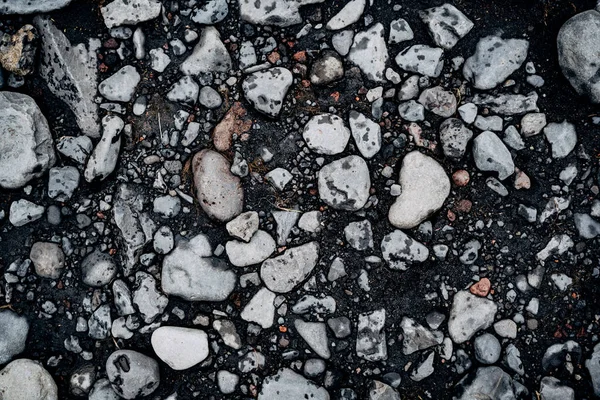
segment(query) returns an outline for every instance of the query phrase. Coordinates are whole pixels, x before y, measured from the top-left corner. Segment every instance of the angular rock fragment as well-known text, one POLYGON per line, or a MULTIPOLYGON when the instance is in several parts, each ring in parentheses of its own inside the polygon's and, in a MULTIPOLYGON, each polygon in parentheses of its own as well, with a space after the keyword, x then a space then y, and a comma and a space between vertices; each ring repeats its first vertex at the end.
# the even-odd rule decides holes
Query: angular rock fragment
POLYGON ((359 20, 363 13, 366 5, 366 0, 350 0, 339 12, 332 17, 326 25, 326 28, 330 30, 338 30, 343 29, 359 20))
POLYGON ((0 15, 5 14, 5 15, 18 14, 30 14, 45 13, 63 8, 69 4, 74 0, 30 0, 26 1, 20 0, 4 0, 0 5, 0 15))
POLYGON ((409 229, 415 227, 441 208, 450 192, 450 181, 444 170, 437 161, 417 151, 413 151, 404 157, 400 171, 399 182, 402 188, 402 192, 390 209, 388 216, 391 224, 401 229, 409 229))
POLYGON ((230 72, 232 65, 231 58, 225 46, 221 40, 219 32, 215 27, 207 26, 202 31, 199 41, 194 48, 192 53, 180 66, 180 70, 186 75, 198 75, 204 73, 230 72))
POLYGON ((23 94, 8 92, 0 92, 0 108, 2 112, 0 116, 0 187, 7 189, 16 189, 26 185, 30 180, 39 177, 54 165, 56 158, 53 146, 53 139, 46 119, 32 98, 23 94))
POLYGON ((219 221, 229 221, 242 212, 244 199, 244 192, 239 178, 231 174, 230 169, 230 165, 226 158, 213 150, 205 149, 195 155, 192 161, 192 168, 194 176, 194 183, 196 190, 196 196, 201 207, 207 214, 210 217, 219 221))
POLYGON ((427 9, 420 12, 419 15, 425 24, 428 26, 430 34, 434 41, 438 46, 448 50, 454 47, 458 41, 470 32, 474 25, 464 14, 451 4, 446 3, 440 6, 427 9))
POLYGON ((128 65, 122 68, 99 84, 98 89, 101 95, 105 97, 108 100, 112 101, 127 102, 131 101, 136 88, 141 78, 135 67, 128 65))
POLYGON ((540 110, 537 106, 538 95, 536 92, 532 92, 526 95, 516 94, 501 94, 497 95, 481 94, 477 94, 470 100, 476 105, 489 108, 493 112, 497 114, 509 116, 523 114, 529 112, 537 112, 540 110))
POLYGON ((275 251, 276 247, 275 241, 266 231, 258 230, 252 237, 248 243, 233 240, 226 243, 226 251, 229 259, 232 264, 239 267, 243 267, 260 263, 266 259, 275 251))
POLYGON ((102 137, 94 149, 88 161, 84 172, 84 176, 87 182, 91 182, 97 180, 103 180, 113 172, 117 163, 121 146, 121 136, 120 134, 124 127, 124 122, 119 117, 112 115, 107 115, 102 119, 103 133, 102 137))
POLYGON ((162 6, 160 0, 115 0, 100 9, 103 18, 106 26, 110 29, 122 25, 136 25, 139 23, 151 20, 159 16, 162 6))
POLYGON ((166 95, 167 99, 173 102, 177 102, 189 105, 193 105, 197 102, 200 89, 199 85, 197 84, 191 76, 184 76, 178 81, 174 83, 170 90, 166 95))
POLYGON ((511 376, 498 367, 492 366, 478 368, 476 373, 467 376, 457 384, 457 390, 460 397, 455 397, 460 400, 469 400, 482 398, 493 399, 518 399, 525 395, 527 391, 521 384, 511 378, 511 376))
POLYGON ((300 399, 323 400, 329 400, 330 397, 326 389, 319 386, 300 375, 287 368, 282 368, 275 375, 267 377, 263 380, 261 390, 258 394, 258 400, 281 400, 300 399))
POLYGON ((336 209, 351 211, 355 211, 361 209, 367 201, 369 196, 369 191, 371 184, 368 167, 365 161, 360 157, 352 155, 332 162, 324 166, 319 173, 318 181, 319 197, 328 205, 336 209))
POLYGON ((106 374, 113 388, 118 395, 125 399, 133 399, 150 395, 157 389, 160 383, 160 375, 158 363, 153 359, 136 351, 130 350, 117 350, 110 355, 106 362, 106 374))
POLYGON ((51 168, 49 173, 48 196, 49 197, 58 201, 68 201, 71 197, 79 185, 80 174, 76 167, 69 166, 57 167, 51 168))
POLYGON ((252 237, 259 227, 259 217, 257 211, 250 211, 241 214, 226 224, 226 229, 230 235, 244 241, 245 242, 249 242, 252 237))
POLYGON ((405 316, 400 323, 400 327, 403 332, 403 352, 405 355, 409 355, 417 351, 423 350, 441 344, 444 338, 442 333, 438 331, 433 332, 422 326, 412 319, 405 316))
MULTIPOLYGON (((25 316, 21 316, 9 309, 0 310, 0 331, 2 334, 0 337, 0 365, 6 364, 8 362, 13 359, 13 357, 21 353, 25 350, 26 342, 29 330, 29 324, 25 316)), ((0 387, 0 393, 2 393, 1 385, 0 387)))
POLYGON ((476 137, 473 142, 473 155, 477 166, 480 170, 487 171, 493 171, 497 172, 500 180, 504 180, 514 173, 515 166, 510 153, 502 141, 497 135, 490 131, 485 131, 476 137))
POLYGON ((391 21, 390 26, 390 32, 388 42, 392 44, 400 43, 404 41, 412 40, 414 37, 413 31, 408 23, 405 19, 399 18, 391 21))
POLYGON ((549 123, 544 129, 544 134, 546 138, 551 145, 553 158, 564 158, 575 148, 577 141, 577 136, 575 126, 565 120, 561 123, 549 123))
POLYGON ((277 117, 282 109, 284 100, 288 90, 293 82, 293 76, 289 70, 281 67, 277 67, 253 73, 247 76, 242 85, 242 89, 246 98, 257 110, 270 117, 277 117))
POLYGON ((486 329, 493 323, 498 307, 493 301, 472 294, 467 291, 459 291, 454 296, 448 324, 449 335, 455 343, 460 344, 470 339, 477 332, 481 330, 486 329))
POLYGON ((216 24, 222 21, 228 15, 229 9, 228 5, 226 0, 208 0, 198 5, 194 10, 191 16, 191 18, 195 23, 200 24, 211 25, 216 24))
POLYGON ((294 326, 296 330, 314 352, 323 359, 329 359, 331 356, 325 323, 319 322, 306 322, 300 319, 294 320, 294 326))
POLYGON ((362 156, 368 159, 372 157, 379 152, 382 144, 381 133, 381 129, 379 125, 362 114, 353 110, 349 115, 349 123, 351 132, 358 149, 362 156))
POLYGON ((18 227, 25 225, 29 223, 37 220, 43 216, 45 209, 45 207, 36 204, 25 199, 21 199, 13 202, 11 204, 9 212, 9 221, 13 226, 18 227))
POLYGON ((260 273, 261 278, 267 287, 272 291, 278 293, 288 293, 307 278, 315 267, 318 260, 319 252, 319 245, 315 242, 311 242, 303 245, 288 249, 280 256, 266 260, 261 266, 260 273))
POLYGON ((347 57, 349 61, 357 65, 370 81, 381 82, 385 81, 384 72, 389 56, 384 37, 384 26, 380 23, 375 23, 372 27, 365 31, 356 34, 351 48, 347 57))
POLYGON ((281 0, 275 0, 271 2, 246 0, 238 0, 240 9, 240 18, 245 21, 259 25, 271 25, 281 27, 285 27, 297 24, 302 23, 303 19, 299 12, 300 7, 311 4, 321 3, 325 0, 297 0, 293 1, 281 0))
POLYGON ((387 359, 387 346, 385 329, 386 309, 380 309, 367 313, 359 314, 358 319, 356 345, 356 351, 358 356, 368 361, 379 361, 387 359))
POLYGON ((90 39, 88 45, 80 44, 73 46, 66 37, 51 21, 48 16, 38 16, 33 20, 41 38, 40 76, 46 81, 51 92, 61 100, 65 102, 74 113, 78 125, 85 135, 95 138, 101 136, 98 121, 98 107, 94 100, 97 90, 97 60, 96 53, 100 46, 100 41, 96 39, 90 39))
POLYGON ((273 324, 275 313, 275 309, 274 302, 277 295, 266 288, 261 288, 252 298, 249 303, 245 306, 240 315, 243 320, 256 323, 264 329, 270 328, 273 324))
POLYGON ((164 257, 162 268, 162 290, 167 294, 177 296, 189 301, 224 301, 233 290, 237 281, 234 271, 228 270, 225 262, 213 257, 211 246, 206 236, 200 234, 187 241, 180 242, 171 253, 164 257))
POLYGON ((400 230, 395 230, 384 237, 381 243, 381 249, 384 259, 388 262, 390 269, 401 270, 406 270, 410 264, 425 261, 429 255, 429 250, 424 245, 410 237, 400 230))
POLYGON ((159 316, 163 313, 168 304, 169 301, 167 297, 157 289, 156 280, 152 275, 142 271, 138 271, 135 276, 136 289, 133 294, 133 303, 139 311, 145 323, 150 324, 159 316))
POLYGON ((497 36, 488 36, 483 38, 478 42, 475 53, 470 57, 466 61, 463 68, 464 77, 472 83, 475 88, 485 90, 492 89, 509 77, 515 71, 520 68, 527 56, 529 45, 528 41, 521 39, 503 39, 497 36))
POLYGON ((310 76, 311 83, 317 85, 326 85, 342 78, 344 74, 343 64, 341 59, 334 51, 324 51, 321 57, 314 62, 311 69, 310 76))
POLYGON ((408 72, 412 72, 430 77, 438 77, 442 70, 444 63, 442 59, 443 53, 443 49, 431 47, 424 45, 414 45, 404 49, 396 56, 395 61, 400 68, 408 72))
POLYGON ((466 147, 473 136, 473 132, 464 125, 461 120, 454 118, 449 118, 442 123, 439 128, 440 140, 442 144, 444 155, 455 159, 459 159, 463 157, 466 151, 466 147))

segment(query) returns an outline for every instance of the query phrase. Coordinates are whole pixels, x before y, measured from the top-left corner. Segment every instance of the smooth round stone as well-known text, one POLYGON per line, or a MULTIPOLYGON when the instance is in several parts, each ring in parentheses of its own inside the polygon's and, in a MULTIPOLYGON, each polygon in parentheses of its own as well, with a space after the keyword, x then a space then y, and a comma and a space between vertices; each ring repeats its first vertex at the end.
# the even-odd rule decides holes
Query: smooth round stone
POLYGON ((502 348, 500 342, 493 334, 485 333, 475 338, 474 342, 475 356, 480 363, 489 364, 493 364, 498 361, 501 354, 502 348))
POLYGON ((30 259, 32 260, 37 275, 44 278, 53 279, 57 279, 59 278, 64 267, 64 253, 58 244, 49 242, 37 242, 33 244, 30 253, 30 259))
POLYGON ((106 374, 115 392, 124 399, 133 399, 150 395, 158 388, 160 381, 159 365, 155 360, 145 355, 133 350, 119 350, 112 353, 109 357, 106 363, 106 374))
POLYGON ((20 316, 16 313, 8 309, 4 310, 0 309, 0 365, 4 364, 11 360, 14 356, 22 353, 25 349, 26 341, 29 329, 29 325, 26 318, 20 316))
POLYGON ((336 209, 351 211, 355 211, 361 209, 366 203, 369 197, 369 191, 371 184, 368 166, 364 160, 358 156, 353 155, 334 161, 324 166, 319 172, 318 183, 319 197, 328 205, 336 209))
POLYGON ((251 241, 247 243, 240 241, 234 240, 226 242, 226 252, 231 263, 236 266, 241 267, 257 264, 265 260, 275 251, 276 247, 275 241, 266 231, 259 230, 252 236, 251 241))
POLYGON ((110 255, 99 251, 95 251, 89 255, 81 262, 82 279, 85 284, 92 287, 101 287, 107 285, 115 276, 117 272, 117 267, 114 261, 110 255))
POLYGON ((17 359, 6 366, 0 373, 0 399, 7 400, 58 400, 58 392, 57 387, 51 375, 44 368, 40 362, 27 359, 17 359))
POLYGON ((432 158, 424 155, 417 151, 413 151, 404 157, 400 171, 399 182, 402 188, 402 193, 397 197, 395 202, 390 208, 388 216, 391 224, 401 229, 410 229, 417 226, 442 207, 450 192, 450 181, 442 166, 432 158))
POLYGON ((350 138, 350 131, 345 125, 343 120, 338 116, 331 114, 321 114, 311 118, 305 126, 303 132, 303 137, 309 148, 313 151, 320 154, 333 155, 343 152, 350 138))
POLYGON ((159 328, 152 333, 151 343, 154 350, 160 359, 166 363, 174 370, 184 370, 190 368, 206 359, 209 355, 208 340, 207 334, 202 330, 179 327, 167 326, 159 328))

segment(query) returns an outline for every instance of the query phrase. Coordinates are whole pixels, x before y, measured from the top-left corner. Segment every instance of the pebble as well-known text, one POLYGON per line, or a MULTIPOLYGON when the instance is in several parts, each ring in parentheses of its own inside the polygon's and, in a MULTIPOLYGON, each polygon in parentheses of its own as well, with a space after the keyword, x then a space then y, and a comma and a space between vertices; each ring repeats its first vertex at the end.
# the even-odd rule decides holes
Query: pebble
POLYGON ((199 75, 204 73, 229 72, 232 67, 231 57, 222 41, 218 30, 212 26, 206 26, 202 31, 199 41, 195 46, 190 56, 180 64, 180 71, 185 75, 199 75))
POLYGON ((419 15, 428 28, 431 36, 438 46, 448 50, 453 48, 459 40, 468 34, 474 26, 473 22, 467 18, 464 14, 451 4, 446 3, 440 6, 427 9, 419 12, 419 15))
POLYGON ((322 228, 321 221, 322 213, 319 211, 310 211, 302 214, 298 221, 298 227, 303 230, 308 232, 315 233, 319 232, 322 228))
POLYGON ((425 118, 425 112, 424 114, 425 109, 422 105, 413 100, 409 100, 409 101, 402 103, 398 106, 398 111, 400 116, 404 119, 408 121, 413 122, 423 121, 425 118))
POLYGON ((242 83, 242 89, 245 97, 254 107, 258 111, 270 117, 277 117, 282 109, 286 95, 293 82, 293 77, 291 72, 287 69, 279 67, 275 67, 267 70, 255 72, 247 76, 242 83))
POLYGON ((326 25, 326 29, 333 30, 338 30, 343 29, 352 24, 358 21, 363 13, 366 5, 366 0, 351 0, 336 14, 330 19, 326 25))
POLYGON ((410 237, 400 230, 396 230, 384 236, 384 237, 381 243, 381 249, 384 259, 387 261, 390 268, 396 270, 407 270, 409 265, 413 263, 424 262, 429 257, 429 250, 424 245, 410 237))
POLYGON ((296 319, 294 322, 294 327, 298 333, 315 353, 319 356, 325 359, 329 359, 331 357, 331 353, 329 349, 329 341, 327 335, 326 327, 325 323, 319 322, 306 322, 300 319, 296 319))
POLYGON ((274 239, 266 231, 258 230, 252 237, 248 243, 236 240, 228 241, 225 246, 227 255, 230 261, 234 266, 243 267, 261 263, 269 257, 276 249, 276 244, 274 239))
POLYGON ((152 347, 157 356, 171 368, 177 371, 186 370, 204 361, 209 356, 209 349, 208 336, 203 330, 172 326, 161 326, 152 333, 151 340, 152 347))
POLYGON ((388 216, 390 223, 399 229, 412 229, 428 218, 442 207, 450 192, 450 181, 441 165, 432 158, 417 151, 413 151, 404 157, 400 171, 399 182, 403 191, 390 208, 388 216))
POLYGON ((514 173, 515 166, 509 151, 497 135, 490 131, 485 131, 477 136, 473 142, 473 154, 477 167, 483 171, 493 171, 497 172, 500 180, 504 180, 514 173))
POLYGON ((117 266, 112 257, 109 255, 96 250, 85 257, 82 261, 80 266, 82 273, 82 279, 85 284, 92 287, 102 287, 109 284, 116 275, 117 273, 117 266))
POLYGON ((495 333, 499 336, 505 338, 515 339, 517 336, 517 332, 518 328, 516 323, 512 320, 508 319, 504 319, 497 322, 493 325, 495 333))
POLYGON ((249 211, 241 214, 226 224, 226 228, 229 234, 234 237, 246 242, 249 242, 252 237, 257 231, 259 227, 259 217, 257 212, 253 211, 249 211))
MULTIPOLYGON (((322 56, 313 63, 310 74, 310 80, 313 85, 326 85, 336 81, 342 78, 344 74, 344 70, 341 58, 333 51, 325 51, 322 56)), ((364 0, 353 0, 356 1, 366 1, 364 0)))
POLYGON ((115 115, 107 115, 102 120, 103 133, 99 143, 97 144, 88 160, 84 173, 85 181, 90 182, 106 179, 114 170, 118 161, 121 144, 121 133, 124 127, 124 121, 115 115))
POLYGON ((249 322, 253 322, 259 325, 264 329, 270 328, 273 324, 275 313, 275 309, 274 302, 277 295, 266 288, 261 288, 252 298, 242 311, 240 315, 242 319, 249 322))
POLYGON ((205 107, 209 109, 214 109, 219 108, 222 104, 222 100, 220 94, 216 90, 209 86, 205 86, 200 89, 198 98, 198 102, 205 107))
POLYGON ((460 159, 464 156, 468 144, 473 136, 473 132, 465 126, 461 120, 454 118, 448 118, 440 126, 439 130, 440 140, 442 144, 442 148, 445 156, 456 159, 460 159))
POLYGON ((274 375, 268 377, 263 380, 261 390, 258 394, 258 400, 275 400, 298 399, 328 400, 330 397, 326 389, 319 386, 288 368, 282 368, 274 375))
POLYGON ((332 36, 332 44, 335 50, 342 56, 346 56, 349 52, 353 42, 354 34, 353 30, 346 30, 344 31, 338 32, 332 36))
POLYGON ((135 67, 128 65, 120 69, 114 74, 100 83, 98 87, 99 93, 109 101, 130 102, 132 99, 137 86, 141 79, 141 78, 135 67))
POLYGON ((350 211, 355 211, 361 209, 366 203, 369 197, 369 191, 371 183, 368 166, 364 160, 358 156, 352 155, 334 161, 322 167, 318 176, 318 186, 320 198, 328 205, 336 209, 350 211))
POLYGON ((275 169, 266 174, 265 175, 265 179, 279 191, 283 191, 288 184, 292 179, 292 174, 287 170, 283 168, 275 168, 275 169))
POLYGON ((106 374, 115 392, 124 399, 134 399, 140 396, 147 396, 154 392, 158 387, 160 383, 160 375, 158 363, 153 359, 141 353, 131 350, 117 350, 110 355, 106 362, 106 374))
POLYGON ((344 233, 346 240, 350 246, 357 250, 361 251, 366 250, 369 248, 373 248, 373 235, 371 227, 371 223, 367 220, 362 221, 350 222, 344 229, 344 233))
POLYGON ((115 0, 100 9, 105 24, 109 29, 123 25, 136 25, 139 23, 151 20, 159 16, 162 6, 161 2, 157 0, 115 0))
POLYGON ((577 140, 577 136, 575 126, 565 120, 561 123, 549 123, 544 129, 544 134, 551 146, 553 158, 563 158, 570 154, 576 146, 577 140))
POLYGON ((356 33, 351 47, 347 57, 348 60, 358 66, 368 79, 375 82, 381 82, 385 81, 384 71, 389 57, 387 48, 384 37, 384 28, 381 23, 377 23, 367 30, 356 33))
POLYGON ((360 153, 364 158, 369 159, 376 155, 380 151, 382 143, 381 133, 381 129, 379 125, 364 115, 355 111, 350 111, 349 120, 350 131, 360 153))
POLYGON ((486 329, 493 324, 498 307, 494 302, 485 298, 476 296, 466 291, 459 291, 454 295, 448 323, 448 328, 449 334, 453 341, 458 344, 462 343, 470 339, 476 332, 486 329))
POLYGON ((174 83, 170 90, 166 95, 167 99, 173 102, 177 102, 185 104, 191 105, 195 104, 198 99, 200 89, 199 85, 195 82, 193 78, 189 76, 184 76, 178 81, 174 83))
POLYGON ((548 376, 543 378, 540 383, 540 388, 539 392, 542 399, 547 400, 575 400, 575 393, 573 389, 565 385, 561 385, 560 380, 553 377, 548 376))
POLYGON ((217 371, 217 384, 221 393, 226 394, 231 394, 235 392, 235 390, 239 383, 239 376, 228 371, 224 370, 217 371))
POLYGON ((389 36, 388 43, 395 44, 414 39, 414 33, 410 26, 406 20, 402 18, 398 18, 390 22, 390 31, 389 36))
POLYGON ((525 394, 526 391, 524 387, 514 380, 505 372, 501 368, 495 366, 483 367, 478 368, 475 374, 468 379, 463 380, 459 384, 460 391, 463 395, 457 400, 465 400, 474 399, 478 397, 482 397, 502 399, 516 399, 525 394))
POLYGON ((0 393, 9 394, 11 400, 58 400, 58 393, 57 386, 49 372, 44 368, 40 362, 24 358, 15 360, 4 367, 0 372, 0 393))
POLYGON ((419 97, 418 101, 429 111, 439 116, 446 118, 450 117, 456 113, 457 107, 457 100, 455 96, 452 92, 444 90, 440 85, 432 88, 428 88, 423 91, 419 97))
POLYGON ((198 5, 193 11, 191 17, 192 21, 198 24, 211 25, 216 24, 224 20, 228 14, 229 8, 226 0, 209 0, 198 5))
POLYGON ((592 218, 589 214, 575 213, 574 218, 575 226, 578 232, 579 236, 585 239, 592 239, 600 235, 600 222, 599 222, 592 218))
POLYGON ((590 357, 590 358, 585 361, 585 366, 590 374, 591 380, 593 387, 594 392, 596 396, 600 396, 600 344, 596 344, 590 357))
POLYGON ((441 344, 443 340, 443 335, 441 332, 437 331, 432 332, 418 323, 414 320, 408 317, 403 317, 403 318, 400 324, 403 334, 403 340, 402 344, 403 348, 403 352, 405 355, 409 355, 419 351, 427 349, 441 344))
POLYGON ((319 245, 315 242, 310 242, 303 245, 287 249, 282 255, 267 260, 262 263, 260 271, 261 278, 269 290, 278 293, 287 293, 291 291, 308 277, 316 265, 319 254, 319 245))
POLYGON ((527 138, 539 134, 546 125, 546 118, 545 114, 541 113, 528 113, 522 117, 521 122, 521 135, 527 138))
POLYGON ((480 362, 484 364, 493 364, 497 362, 500 357, 502 349, 501 345, 497 338, 493 334, 485 333, 475 338, 474 343, 474 350, 476 359, 480 362))
POLYGON ((423 45, 419 44, 408 47, 403 50, 396 56, 395 61, 398 66, 405 71, 427 76, 428 77, 435 78, 439 76, 442 70, 444 63, 442 58, 443 54, 443 50, 440 48, 423 45))
MULTIPOLYGON (((9 309, 0 310, 0 331, 3 333, 0 337, 0 365, 6 364, 25 350, 27 337, 29 332, 29 324, 25 316, 20 316, 9 309)), ((0 382, 2 376, 0 372, 0 382)))
POLYGON ((36 274, 41 277, 55 280, 60 278, 65 265, 65 256, 63 251, 58 244, 50 242, 37 242, 32 245, 29 256, 34 266, 36 274))
POLYGON ((386 309, 372 310, 374 311, 359 314, 358 318, 356 342, 356 352, 358 356, 368 361, 374 362, 384 360, 386 360, 388 356, 385 330, 386 314, 386 309))

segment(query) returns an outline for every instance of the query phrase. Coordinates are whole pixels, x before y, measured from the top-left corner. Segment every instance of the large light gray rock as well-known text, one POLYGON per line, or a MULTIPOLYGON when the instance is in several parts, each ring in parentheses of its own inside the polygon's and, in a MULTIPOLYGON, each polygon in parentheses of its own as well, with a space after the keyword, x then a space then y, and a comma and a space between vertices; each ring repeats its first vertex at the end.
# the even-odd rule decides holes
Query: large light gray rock
POLYGON ((243 267, 260 263, 267 259, 276 249, 276 244, 274 239, 266 231, 258 230, 252 237, 248 243, 236 240, 228 241, 225 246, 227 255, 232 264, 239 267, 243 267))
POLYGON ((408 47, 403 50, 396 56, 395 61, 400 68, 408 72, 412 72, 430 77, 438 77, 443 69, 444 62, 442 58, 443 54, 443 50, 440 48, 423 45, 418 44, 408 47))
POLYGON ((551 376, 547 376, 541 379, 539 392, 542 400, 575 400, 575 392, 571 387, 561 384, 560 380, 551 376))
POLYGON ((400 230, 396 230, 383 237, 381 244, 381 249, 383 257, 388 263, 391 269, 400 270, 406 270, 410 264, 426 261, 429 255, 429 250, 421 243, 410 237, 400 230))
POLYGON ((351 0, 345 4, 343 8, 330 19, 326 25, 326 28, 330 30, 339 30, 344 28, 358 21, 362 15, 364 11, 366 4, 366 0, 351 0))
POLYGON ((416 150, 404 156, 400 172, 399 181, 403 191, 390 208, 388 216, 391 224, 401 229, 409 229, 415 227, 441 208, 450 192, 450 181, 441 165, 432 158, 424 155, 416 150))
POLYGON ((21 353, 25 350, 26 342, 29 329, 29 324, 27 320, 24 316, 20 316, 16 313, 9 309, 0 309, 0 332, 3 332, 0 336, 0 365, 6 364, 8 362, 13 359, 13 357, 21 353))
POLYGON ((205 360, 209 354, 208 336, 203 330, 171 326, 162 326, 153 332, 151 338, 151 342, 153 349, 159 358, 175 370, 184 370, 192 367, 205 360))
POLYGON ((288 293, 307 278, 315 267, 318 260, 319 252, 319 245, 315 242, 310 242, 303 245, 288 249, 280 256, 266 260, 261 266, 260 273, 261 278, 267 287, 272 291, 278 293, 288 293))
POLYGON ((325 0, 274 0, 269 2, 265 1, 243 0, 238 0, 240 11, 240 18, 245 21, 259 25, 269 25, 281 27, 285 27, 297 24, 302 23, 303 19, 299 12, 300 6, 321 3, 325 0))
POLYGON ((42 217, 45 211, 45 207, 34 203, 28 200, 24 199, 20 199, 11 203, 9 211, 9 220, 12 225, 19 227, 35 221, 42 217))
POLYGON ((53 139, 46 119, 33 99, 25 94, 9 92, 0 92, 0 136, 0 187, 6 189, 15 189, 25 186, 29 181, 42 175, 55 163, 56 158, 53 146, 53 139))
POLYGON ((418 13, 425 24, 428 26, 430 34, 436 44, 445 49, 450 49, 454 47, 458 41, 470 32, 474 25, 464 14, 451 4, 446 3, 440 6, 427 9, 418 13))
POLYGON ((17 359, 7 365, 4 369, 0 371, 0 399, 13 400, 58 400, 58 392, 57 387, 51 375, 44 368, 40 362, 27 359, 17 359))
POLYGON ((531 92, 527 95, 517 94, 509 94, 511 93, 494 95, 490 94, 476 94, 471 100, 475 105, 482 107, 486 107, 496 114, 509 116, 518 115, 530 112, 538 112, 537 102, 539 95, 535 92, 531 92))
POLYGON ((234 272, 228 269, 224 261, 213 257, 211 246, 206 235, 199 234, 188 241, 181 241, 171 253, 164 258, 162 268, 162 289, 164 293, 180 297, 189 301, 223 301, 231 294, 237 282, 237 278, 234 272))
POLYGON ((181 64, 180 69, 185 75, 196 75, 204 73, 229 72, 232 67, 231 58, 225 46, 221 40, 219 32, 215 27, 207 26, 202 31, 199 41, 194 48, 191 55, 181 64))
POLYGON ((354 40, 349 52, 347 59, 358 66, 368 79, 377 82, 381 82, 385 81, 384 71, 389 57, 386 42, 384 36, 385 34, 383 25, 380 23, 375 23, 372 27, 365 31, 359 32, 354 36, 354 40))
POLYGON ((5 14, 29 14, 44 13, 60 9, 70 4, 73 0, 4 0, 0 5, 0 15, 5 14))
POLYGON ((229 9, 227 2, 227 0, 209 0, 199 4, 194 10, 191 16, 191 19, 198 24, 212 25, 222 21, 227 16, 229 9))
POLYGON ((160 0, 115 0, 100 9, 103 18, 106 26, 110 29, 117 26, 126 25, 136 25, 141 22, 149 21, 159 16, 162 6, 160 0))
POLYGON ((160 383, 160 375, 158 363, 153 359, 136 351, 128 350, 117 350, 110 355, 106 362, 106 374, 113 388, 118 395, 125 399, 135 399, 141 397, 147 396, 155 391, 158 387, 160 383))
POLYGON ((197 199, 201 207, 209 217, 223 222, 231 220, 242 212, 244 200, 244 192, 239 178, 230 172, 230 165, 226 158, 219 153, 209 149, 204 149, 195 155, 192 161, 192 167, 197 199))
POLYGON ((267 70, 255 72, 247 76, 242 85, 242 89, 245 97, 257 110, 266 115, 272 117, 277 117, 282 109, 285 97, 289 89, 293 82, 293 78, 292 74, 287 68, 275 67, 267 70))
POLYGON ((73 46, 61 30, 56 27, 48 16, 38 16, 33 20, 41 39, 40 75, 46 82, 50 91, 69 106, 75 116, 77 124, 84 134, 94 138, 100 136, 100 127, 98 123, 98 106, 95 100, 97 89, 97 51, 101 44, 99 39, 90 39, 87 45, 83 43, 73 46))
POLYGON ((483 38, 478 42, 475 53, 467 59, 464 65, 463 70, 464 77, 472 83, 475 88, 484 90, 488 89, 492 89, 509 77, 514 72, 518 69, 526 59, 529 45, 528 40, 518 39, 503 39, 497 36, 488 36, 483 38))
POLYGON ((368 159, 372 157, 379 152, 382 144, 381 133, 381 128, 378 124, 357 111, 351 110, 349 116, 349 123, 351 132, 358 149, 362 156, 368 159))
POLYGON ((300 319, 294 320, 294 326, 297 332, 317 355, 324 359, 328 359, 332 356, 329 347, 329 341, 327 335, 327 329, 325 323, 321 322, 307 322, 300 319))
POLYGON ((58 279, 60 276, 64 267, 65 259, 63 251, 58 244, 50 242, 37 242, 32 245, 29 256, 34 266, 36 274, 41 277, 51 279, 58 279))
POLYGON ((274 301, 276 297, 276 294, 263 287, 256 293, 245 307, 240 315, 243 320, 256 323, 264 329, 270 328, 273 324, 275 310, 274 301))
POLYGON ((336 209, 351 211, 355 211, 361 209, 365 204, 369 197, 369 191, 371 184, 368 166, 364 160, 358 156, 352 155, 332 162, 326 165, 319 171, 318 182, 319 197, 328 205, 336 209))
POLYGON ((102 120, 103 133, 99 143, 97 144, 88 160, 84 173, 84 177, 87 182, 92 182, 96 180, 102 181, 113 172, 117 163, 121 146, 121 138, 120 134, 124 127, 124 123, 122 119, 114 115, 107 115, 102 120))
POLYGON ((478 135, 473 141, 473 157, 478 168, 483 171, 493 171, 497 172, 500 180, 504 180, 514 173, 515 166, 510 152, 502 141, 497 135, 490 131, 485 131, 478 135))
POLYGON ((313 382, 308 380, 302 376, 287 368, 283 368, 278 371, 276 375, 270 376, 264 379, 261 390, 258 395, 258 400, 303 400, 307 399, 316 400, 330 400, 327 390, 317 385, 313 382))
POLYGON ((387 346, 385 329, 386 313, 386 309, 380 309, 369 312, 359 314, 357 326, 356 347, 356 352, 359 357, 372 362, 387 360, 387 346))
POLYGON ((306 124, 303 131, 303 137, 308 147, 313 151, 320 154, 333 155, 343 152, 350 138, 350 131, 345 125, 343 119, 336 115, 326 113, 313 116, 306 124))
POLYGON ((468 375, 457 384, 457 388, 459 396, 457 400, 489 399, 492 400, 513 400, 520 399, 526 393, 526 389, 516 381, 512 379, 510 375, 505 372, 499 367, 492 366, 490 367, 484 367, 477 369, 476 373, 468 375))
POLYGON ((470 339, 477 332, 487 328, 492 325, 498 307, 495 302, 472 294, 468 291, 459 291, 454 296, 448 324, 449 335, 454 342, 460 344, 470 339))
POLYGON ((544 127, 544 134, 546 138, 551 145, 552 153, 552 158, 564 158, 575 148, 577 141, 577 136, 575 126, 565 120, 561 123, 550 123, 544 127))
POLYGON ((578 14, 571 18, 563 25, 558 34, 557 40, 559 64, 564 75, 579 94, 587 97, 594 103, 600 103, 600 81, 598 77, 600 73, 600 64, 597 57, 600 52, 600 6, 595 10, 589 10, 578 14))
POLYGON ((141 77, 134 66, 126 65, 109 77, 100 83, 98 89, 101 95, 105 97, 109 101, 128 102, 132 100, 136 88, 141 79, 141 77))

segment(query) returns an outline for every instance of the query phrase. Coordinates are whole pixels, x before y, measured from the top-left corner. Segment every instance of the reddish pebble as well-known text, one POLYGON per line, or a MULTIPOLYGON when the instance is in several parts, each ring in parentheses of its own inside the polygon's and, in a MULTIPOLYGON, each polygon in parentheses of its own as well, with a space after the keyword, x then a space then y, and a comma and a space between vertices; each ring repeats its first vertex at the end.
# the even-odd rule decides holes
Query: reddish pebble
POLYGON ((491 287, 491 283, 489 279, 487 278, 483 278, 478 282, 476 283, 470 287, 470 292, 475 295, 482 297, 483 297, 487 296, 489 292, 491 287))
POLYGON ((306 51, 301 51, 299 52, 298 52, 293 55, 293 59, 298 62, 305 62, 307 59, 306 55, 306 51))
POLYGON ((456 215, 453 211, 449 210, 447 212, 447 216, 448 220, 452 222, 456 220, 456 215))
POLYGON ((464 199, 459 201, 455 204, 454 210, 458 213, 469 213, 471 210, 472 206, 472 202, 469 200, 464 199))
POLYGON ((453 173, 452 177, 454 184, 460 187, 464 187, 465 186, 469 183, 470 179, 470 177, 469 173, 465 170, 458 170, 453 173))
POLYGON ((267 57, 268 61, 272 64, 274 64, 278 61, 280 60, 280 54, 277 52, 271 52, 267 57))
POLYGON ((103 45, 106 48, 111 49, 115 49, 119 47, 119 43, 113 38, 109 38, 111 39, 106 40, 103 45))
POLYGON ((531 187, 531 183, 530 179, 524 172, 517 169, 515 169, 516 175, 514 185, 515 189, 528 189, 531 187))

